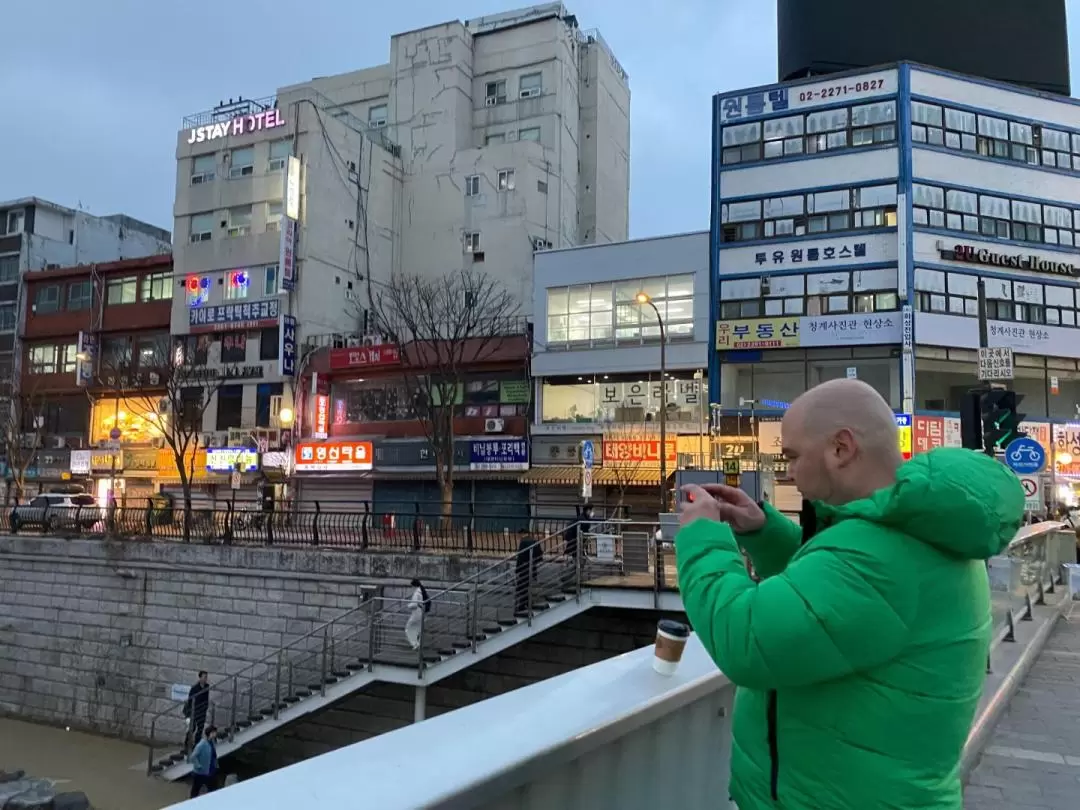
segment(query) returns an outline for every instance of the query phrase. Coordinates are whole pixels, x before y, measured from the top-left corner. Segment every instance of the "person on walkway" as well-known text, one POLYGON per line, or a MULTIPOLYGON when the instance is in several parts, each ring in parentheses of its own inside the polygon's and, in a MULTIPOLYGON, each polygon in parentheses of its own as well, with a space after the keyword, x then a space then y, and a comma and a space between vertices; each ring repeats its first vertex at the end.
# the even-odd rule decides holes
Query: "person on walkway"
POLYGON ((204 735, 195 747, 189 758, 192 765, 192 783, 190 798, 196 798, 204 786, 208 792, 214 791, 218 767, 218 763, 216 747, 216 728, 212 725, 206 728, 204 735))
POLYGON ((191 687, 183 708, 183 715, 188 721, 188 730, 185 741, 185 750, 189 750, 201 740, 208 713, 209 706, 210 688, 207 671, 201 670, 198 674, 197 682, 191 687))
POLYGON ((576 585, 577 575, 576 577, 579 549, 584 553, 584 544, 587 532, 591 531, 593 519, 593 509, 591 505, 585 504, 577 513, 577 520, 565 529, 563 535, 564 553, 566 565, 563 580, 564 589, 573 590, 576 585))
POLYGON ((515 614, 524 614, 528 612, 530 588, 537 578, 539 566, 543 555, 543 551, 540 542, 532 536, 527 528, 520 528, 519 533, 519 542, 516 554, 515 567, 515 614))
POLYGON ((789 473, 808 502, 801 528, 766 503, 763 508, 739 489, 718 485, 686 488, 691 500, 683 505, 676 550, 680 589, 689 618, 704 648, 736 687, 730 790, 739 810, 865 810, 871 808, 962 810, 962 789, 958 764, 980 697, 991 638, 990 592, 984 561, 1003 550, 1023 522, 1024 493, 1015 475, 991 457, 962 448, 939 448, 902 463, 893 412, 875 390, 861 381, 845 379, 824 383, 797 398, 783 418, 782 437, 789 473), (740 555, 740 546, 748 552, 761 582, 754 583, 740 555))
POLYGON ((418 650, 420 646, 424 612, 430 612, 431 604, 426 588, 419 579, 414 578, 410 584, 414 589, 408 604, 409 613, 405 627, 405 634, 408 641, 413 650, 418 650))

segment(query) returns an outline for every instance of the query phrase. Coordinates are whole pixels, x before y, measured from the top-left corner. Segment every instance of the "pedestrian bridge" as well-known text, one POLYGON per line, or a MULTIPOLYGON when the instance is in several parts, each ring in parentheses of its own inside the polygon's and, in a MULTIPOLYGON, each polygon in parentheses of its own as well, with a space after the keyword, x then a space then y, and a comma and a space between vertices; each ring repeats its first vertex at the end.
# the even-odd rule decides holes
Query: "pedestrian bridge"
MULTIPOLYGON (((674 677, 663 677, 653 672, 649 647, 511 692, 294 765, 197 799, 200 810, 293 807, 377 807, 381 810, 453 809, 532 810, 556 807, 594 810, 677 807, 688 810, 725 807, 733 686, 716 668, 694 636, 674 677)), ((1080 803, 1080 613, 1074 615, 1064 567, 1075 560, 1072 532, 1060 531, 1060 524, 1041 524, 1023 529, 1005 555, 990 562, 989 574, 994 592, 994 639, 983 697, 962 757, 967 810, 1031 807, 1073 809, 1080 803)))

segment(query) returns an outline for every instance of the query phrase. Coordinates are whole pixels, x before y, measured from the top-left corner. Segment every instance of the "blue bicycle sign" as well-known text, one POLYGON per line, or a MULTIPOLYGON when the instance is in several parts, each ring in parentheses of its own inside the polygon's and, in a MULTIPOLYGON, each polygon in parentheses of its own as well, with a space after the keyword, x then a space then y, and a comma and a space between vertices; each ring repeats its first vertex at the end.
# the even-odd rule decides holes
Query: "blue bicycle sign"
POLYGON ((1042 471, 1046 464, 1046 452, 1038 442, 1029 437, 1022 437, 1016 439, 1009 444, 1005 451, 1005 462, 1007 466, 1019 475, 1030 475, 1042 471))

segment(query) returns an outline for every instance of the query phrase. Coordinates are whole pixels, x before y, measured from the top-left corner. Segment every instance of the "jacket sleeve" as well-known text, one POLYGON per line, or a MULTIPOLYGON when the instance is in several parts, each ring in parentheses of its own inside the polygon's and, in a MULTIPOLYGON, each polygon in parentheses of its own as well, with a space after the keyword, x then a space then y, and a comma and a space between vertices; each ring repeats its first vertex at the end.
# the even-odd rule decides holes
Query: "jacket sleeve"
POLYGON ((210 763, 210 747, 208 742, 204 739, 199 741, 190 755, 190 761, 195 772, 202 773, 206 771, 210 763))
POLYGON ((758 531, 737 535, 737 541, 746 551, 750 557, 756 572, 764 579, 778 574, 784 570, 791 558, 798 549, 802 538, 802 531, 800 527, 769 504, 765 504, 763 508, 766 518, 764 526, 758 531))
POLYGON ((704 647, 723 672, 736 685, 760 690, 804 686, 845 676, 888 662, 904 648, 917 607, 916 577, 905 557, 905 543, 902 537, 857 521, 847 521, 823 532, 781 573, 755 584, 747 574, 729 526, 700 519, 680 531, 676 543, 679 584, 687 614, 704 647))

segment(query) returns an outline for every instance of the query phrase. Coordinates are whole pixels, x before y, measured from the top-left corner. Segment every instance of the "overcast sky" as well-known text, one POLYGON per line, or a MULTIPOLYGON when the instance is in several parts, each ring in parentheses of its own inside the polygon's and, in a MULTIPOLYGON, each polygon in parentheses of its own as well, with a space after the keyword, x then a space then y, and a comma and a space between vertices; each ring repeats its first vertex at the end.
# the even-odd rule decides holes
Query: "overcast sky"
MULTIPOLYGON (((400 0, 384 3, 350 0, 187 0, 183 3, 143 0, 1 0, 0 26, 7 32, 0 54, 0 200, 32 195, 97 214, 126 213, 172 230, 176 136, 185 115, 205 110, 228 96, 260 97, 273 94, 279 86, 387 62, 390 35, 455 18, 463 19, 529 5, 521 0, 400 0)), ((776 80, 775 3, 770 0, 566 0, 583 28, 598 28, 631 78, 631 237, 707 228, 709 212, 710 97, 712 93, 776 80)), ((1075 21, 1080 0, 1068 0, 1071 21, 1075 21)))

